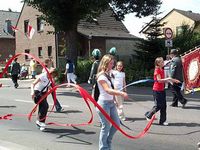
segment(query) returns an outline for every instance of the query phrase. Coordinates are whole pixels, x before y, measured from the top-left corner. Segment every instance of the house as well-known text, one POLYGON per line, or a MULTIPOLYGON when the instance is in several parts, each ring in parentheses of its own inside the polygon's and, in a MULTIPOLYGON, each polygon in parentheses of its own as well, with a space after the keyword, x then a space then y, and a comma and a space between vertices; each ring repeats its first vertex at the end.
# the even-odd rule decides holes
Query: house
MULTIPOLYGON (((183 25, 188 27, 192 29, 196 32, 199 32, 200 30, 200 15, 199 13, 195 13, 191 11, 187 11, 176 9, 172 9, 169 13, 162 18, 160 20, 160 24, 165 23, 163 27, 163 29, 167 28, 171 28, 173 32, 173 35, 174 37, 182 32, 183 26, 183 25)), ((150 21, 140 32, 140 33, 144 33, 148 31, 149 27, 149 26, 152 21, 150 21)))
MULTIPOLYGON (((78 26, 78 37, 79 41, 78 50, 78 56, 85 58, 90 57, 91 51, 95 48, 99 48, 102 52, 104 55, 111 47, 115 46, 118 51, 119 58, 129 62, 132 61, 132 56, 135 55, 134 51, 135 45, 140 38, 130 34, 124 25, 121 21, 116 21, 111 10, 107 10, 95 19, 94 23, 89 23, 83 20, 81 20, 78 26)), ((40 18, 41 13, 32 7, 24 4, 17 25, 17 27, 20 32, 16 32, 16 53, 28 53, 40 58, 42 62, 46 58, 51 58, 55 63, 56 67, 64 67, 66 60, 66 52, 65 45, 63 41, 64 37, 62 33, 56 34, 46 34, 55 31, 53 27, 49 25, 40 18), (30 28, 34 29, 34 33, 32 37, 30 37, 30 28)), ((28 64, 30 60, 27 56, 19 57, 19 62, 28 64)))
POLYGON ((12 27, 15 27, 20 13, 19 12, 15 12, 9 11, 0 10, 0 62, 4 64, 5 64, 6 60, 7 60, 15 54, 16 47, 15 42, 15 35, 12 27))

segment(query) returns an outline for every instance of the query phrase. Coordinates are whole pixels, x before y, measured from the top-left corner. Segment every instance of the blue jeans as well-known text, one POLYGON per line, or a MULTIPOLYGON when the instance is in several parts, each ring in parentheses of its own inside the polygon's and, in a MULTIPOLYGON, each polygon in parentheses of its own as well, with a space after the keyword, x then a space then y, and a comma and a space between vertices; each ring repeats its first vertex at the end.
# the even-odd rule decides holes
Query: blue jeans
MULTIPOLYGON (((116 131, 117 131, 115 127, 113 126, 111 126, 111 124, 104 116, 99 110, 98 108, 97 111, 97 112, 99 116, 100 120, 100 121, 102 125, 99 138, 99 150, 111 150, 111 145, 112 139, 116 131)), ((118 126, 120 125, 120 119, 119 119, 116 107, 114 103, 114 101, 99 101, 98 103, 107 113, 118 126)))

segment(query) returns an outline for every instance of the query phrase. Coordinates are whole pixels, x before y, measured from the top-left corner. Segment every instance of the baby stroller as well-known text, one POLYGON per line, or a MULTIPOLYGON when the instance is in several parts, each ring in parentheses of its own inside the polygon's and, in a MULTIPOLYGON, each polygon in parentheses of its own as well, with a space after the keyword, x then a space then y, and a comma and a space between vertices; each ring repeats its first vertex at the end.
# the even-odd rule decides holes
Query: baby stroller
POLYGON ((26 66, 24 65, 26 64, 23 64, 20 72, 20 79, 26 79, 27 75, 28 75, 28 71, 26 66))
POLYGON ((26 79, 27 75, 28 75, 28 71, 26 70, 22 71, 20 74, 20 78, 22 79, 26 79))

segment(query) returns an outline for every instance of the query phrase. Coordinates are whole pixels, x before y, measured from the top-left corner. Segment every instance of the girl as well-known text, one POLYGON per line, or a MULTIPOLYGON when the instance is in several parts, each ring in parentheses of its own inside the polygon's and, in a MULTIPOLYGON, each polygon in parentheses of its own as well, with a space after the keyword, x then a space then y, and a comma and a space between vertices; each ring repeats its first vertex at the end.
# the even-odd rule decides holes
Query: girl
POLYGON ((66 68, 64 75, 65 74, 67 78, 67 83, 68 83, 67 87, 70 87, 70 85, 69 85, 71 81, 75 84, 77 84, 76 79, 76 75, 74 74, 75 70, 75 67, 71 60, 67 59, 66 68))
MULTIPOLYGON (((51 83, 49 77, 46 72, 42 73, 41 73, 31 85, 31 94, 32 98, 36 104, 37 104, 40 99, 43 95, 45 95, 48 90, 48 86, 49 88, 51 85, 51 83)), ((47 101, 46 96, 39 105, 38 116, 38 120, 36 122, 37 125, 41 131, 45 130, 45 122, 48 109, 49 106, 47 101)), ((49 71, 50 74, 53 78, 57 76, 57 72, 55 68, 51 68, 49 71)))
MULTIPOLYGON (((117 90, 119 90, 126 86, 125 75, 123 63, 122 61, 118 61, 116 64, 116 70, 113 70, 114 80, 113 79, 114 83, 114 88, 117 90)), ((124 114, 123 107, 124 98, 122 96, 118 95, 115 96, 115 97, 117 105, 117 109, 120 120, 121 119, 125 121, 126 119, 124 114)), ((126 89, 123 89, 124 92, 126 92, 126 89)))
POLYGON ((175 79, 169 78, 164 78, 164 72, 163 68, 164 64, 164 61, 162 57, 159 57, 155 59, 155 63, 154 78, 155 81, 153 87, 153 95, 155 104, 154 106, 149 112, 145 113, 146 119, 149 120, 150 120, 153 115, 158 111, 160 111, 160 117, 159 124, 167 126, 169 124, 166 121, 166 106, 167 108, 166 101, 166 94, 164 88, 165 84, 164 84, 165 82, 176 83, 181 82, 175 79))
MULTIPOLYGON (((98 69, 97 77, 97 81, 100 93, 98 100, 98 104, 102 107, 117 125, 120 125, 120 120, 117 113, 116 107, 114 101, 114 95, 120 95, 127 99, 128 97, 127 93, 120 91, 118 91, 112 88, 112 84, 111 80, 110 71, 112 70, 114 62, 114 59, 112 55, 108 54, 104 55, 100 62, 98 69)), ((111 150, 111 142, 116 130, 114 126, 110 126, 110 123, 99 110, 97 107, 97 112, 99 116, 101 124, 102 125, 101 128, 99 139, 99 150, 111 150)))

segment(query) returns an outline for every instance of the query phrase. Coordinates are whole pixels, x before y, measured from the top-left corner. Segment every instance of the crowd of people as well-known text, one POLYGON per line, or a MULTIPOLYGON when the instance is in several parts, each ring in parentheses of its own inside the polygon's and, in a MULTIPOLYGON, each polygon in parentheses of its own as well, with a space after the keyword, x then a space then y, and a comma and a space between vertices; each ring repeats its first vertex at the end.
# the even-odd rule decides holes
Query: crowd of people
MULTIPOLYGON (((107 55, 101 56, 101 51, 98 49, 94 49, 92 53, 93 59, 94 60, 91 69, 88 81, 88 83, 92 85, 92 95, 97 102, 107 113, 116 124, 120 126, 120 121, 126 121, 126 117, 123 104, 124 103, 124 99, 128 99, 128 95, 126 91, 126 76, 124 70, 124 66, 123 61, 119 60, 117 61, 115 57, 117 51, 115 47, 112 47, 107 55), (96 92, 98 89, 98 93, 96 92)), ((167 118, 167 111, 166 94, 165 89, 170 88, 173 95, 172 103, 170 106, 174 107, 178 107, 178 102, 181 102, 183 109, 187 103, 187 99, 182 96, 181 91, 181 87, 183 83, 182 65, 181 60, 178 54, 178 49, 172 49, 169 55, 167 55, 165 61, 162 56, 155 59, 155 67, 153 76, 154 82, 152 90, 153 92, 154 104, 153 108, 145 113, 145 118, 149 121, 155 113, 159 111, 160 115, 159 124, 166 126, 168 125, 167 118)), ((34 101, 37 104, 40 99, 52 86, 50 79, 45 69, 43 69, 41 74, 36 78, 36 63, 34 59, 31 59, 30 64, 31 77, 35 79, 31 85, 31 94, 34 101)), ((105 117, 100 110, 96 108, 99 118, 101 124, 101 128, 99 138, 99 150, 111 150, 112 144, 112 139, 117 130, 105 117)), ((28 74, 28 70, 24 63, 21 68, 18 62, 16 57, 11 66, 11 75, 13 83, 16 89, 19 85, 17 81, 19 73, 24 75, 20 75, 26 77, 28 74)), ((48 109, 48 103, 45 97, 44 100, 39 104, 37 125, 41 131, 45 130, 45 122, 46 116, 48 109)), ((75 72, 75 66, 70 59, 67 59, 64 73, 66 77, 67 87, 70 87, 70 82, 77 84, 75 72)), ((54 68, 52 60, 46 59, 44 63, 51 76, 54 78, 58 75, 57 70, 54 68)), ((53 91, 52 96, 54 100, 57 113, 63 110, 59 102, 55 97, 56 93, 53 91)))

